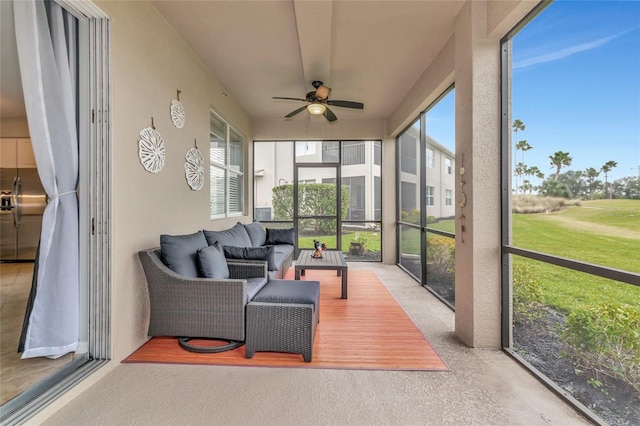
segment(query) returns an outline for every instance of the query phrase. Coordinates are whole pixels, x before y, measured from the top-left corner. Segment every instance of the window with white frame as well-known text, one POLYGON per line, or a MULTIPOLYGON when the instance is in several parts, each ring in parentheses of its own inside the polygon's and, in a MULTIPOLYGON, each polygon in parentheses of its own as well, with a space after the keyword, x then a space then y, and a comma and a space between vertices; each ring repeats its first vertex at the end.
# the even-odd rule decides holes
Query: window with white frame
POLYGON ((451 206, 453 203, 453 191, 449 189, 446 189, 445 192, 445 205, 447 206, 451 206))
POLYGON ((435 202, 435 187, 431 186, 426 186, 426 205, 429 206, 434 206, 435 202))
POLYGON ((445 158, 445 165, 446 173, 448 174, 452 174, 452 159, 450 158, 445 158))
POLYGON ((426 150, 426 161, 427 167, 432 168, 436 167, 435 166, 435 151, 432 149, 427 147, 426 150))
POLYGON ((242 215, 244 207, 244 141, 242 135, 214 112, 210 110, 210 218, 216 218, 242 215))

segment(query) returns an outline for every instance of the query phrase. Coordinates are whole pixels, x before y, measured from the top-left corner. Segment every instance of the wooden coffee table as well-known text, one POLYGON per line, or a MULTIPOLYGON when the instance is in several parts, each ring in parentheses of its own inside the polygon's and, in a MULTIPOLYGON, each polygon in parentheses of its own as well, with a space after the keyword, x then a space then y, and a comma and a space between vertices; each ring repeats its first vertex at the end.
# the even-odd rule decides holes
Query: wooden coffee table
POLYGON ((342 282, 342 290, 341 299, 347 299, 347 277, 348 271, 346 262, 343 253, 338 250, 324 250, 322 258, 317 258, 311 257, 316 250, 301 250, 295 264, 295 279, 299 280, 301 275, 305 275, 305 270, 336 270, 338 276, 341 276, 342 282))

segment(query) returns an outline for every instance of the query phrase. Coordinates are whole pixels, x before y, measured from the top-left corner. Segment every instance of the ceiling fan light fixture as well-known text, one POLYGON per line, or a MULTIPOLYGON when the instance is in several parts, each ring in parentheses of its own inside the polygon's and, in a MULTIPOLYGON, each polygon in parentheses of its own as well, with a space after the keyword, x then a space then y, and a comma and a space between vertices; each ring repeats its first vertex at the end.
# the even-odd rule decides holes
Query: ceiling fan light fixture
POLYGON ((326 107, 324 104, 318 103, 312 103, 307 106, 307 110, 308 110, 310 114, 317 115, 321 115, 325 113, 326 107))
POLYGON ((327 99, 332 89, 326 86, 322 85, 316 89, 316 97, 323 100, 327 99))

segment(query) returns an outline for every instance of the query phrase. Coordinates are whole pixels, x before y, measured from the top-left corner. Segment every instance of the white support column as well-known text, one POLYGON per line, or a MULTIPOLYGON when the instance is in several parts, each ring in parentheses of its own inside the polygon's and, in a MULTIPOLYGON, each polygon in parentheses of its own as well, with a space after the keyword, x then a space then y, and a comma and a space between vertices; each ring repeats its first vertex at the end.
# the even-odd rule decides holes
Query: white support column
POLYGON ((456 284, 455 293, 456 307, 455 330, 464 343, 472 347, 501 348, 501 300, 500 247, 501 241, 500 208, 500 41, 487 38, 487 3, 483 1, 467 1, 456 18, 455 40, 456 128, 456 249, 456 284), (466 195, 466 206, 459 205, 466 195), (463 166, 465 174, 459 174, 463 166))

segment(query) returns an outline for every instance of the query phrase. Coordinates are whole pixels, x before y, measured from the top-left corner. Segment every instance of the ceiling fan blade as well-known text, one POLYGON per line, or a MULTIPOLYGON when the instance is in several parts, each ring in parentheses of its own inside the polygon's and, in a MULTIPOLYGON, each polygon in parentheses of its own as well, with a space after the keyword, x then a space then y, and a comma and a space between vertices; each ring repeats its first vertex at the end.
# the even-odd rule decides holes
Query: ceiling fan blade
POLYGON ((328 108, 326 108, 323 114, 326 119, 330 122, 336 121, 337 119, 336 115, 328 108))
POLYGON ((284 117, 286 118, 290 118, 296 115, 301 112, 307 108, 306 104, 305 106, 299 108, 291 112, 284 117))
POLYGON ((272 97, 272 99, 288 100, 292 100, 299 101, 308 102, 306 101, 308 100, 299 98, 281 97, 272 97))
POLYGON ((359 109, 363 109, 364 106, 363 103, 350 101, 338 100, 328 100, 327 99, 326 104, 334 106, 349 108, 359 109))

